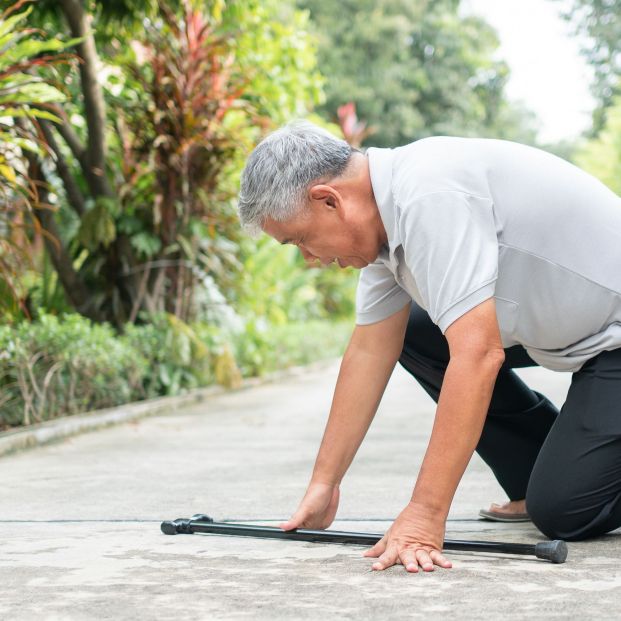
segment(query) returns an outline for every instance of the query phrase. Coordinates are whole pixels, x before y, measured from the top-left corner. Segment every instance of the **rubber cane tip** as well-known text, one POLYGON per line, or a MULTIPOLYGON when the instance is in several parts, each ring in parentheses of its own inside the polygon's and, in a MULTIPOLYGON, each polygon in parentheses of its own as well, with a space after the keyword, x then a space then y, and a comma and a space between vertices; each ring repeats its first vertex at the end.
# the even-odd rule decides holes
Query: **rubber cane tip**
POLYGON ((161 524, 161 531, 165 534, 170 535, 174 535, 178 534, 177 526, 176 525, 174 521, 163 521, 161 524))
POLYGON ((565 562, 568 554, 568 550, 566 542, 561 540, 555 540, 551 541, 537 543, 535 547, 535 555, 539 558, 545 559, 558 564, 565 562))

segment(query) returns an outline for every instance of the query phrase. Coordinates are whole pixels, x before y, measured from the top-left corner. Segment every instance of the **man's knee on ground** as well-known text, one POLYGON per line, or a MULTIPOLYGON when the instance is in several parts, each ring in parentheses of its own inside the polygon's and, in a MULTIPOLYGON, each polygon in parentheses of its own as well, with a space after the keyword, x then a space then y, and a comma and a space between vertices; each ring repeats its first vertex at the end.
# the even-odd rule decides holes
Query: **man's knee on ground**
POLYGON ((527 489, 526 500, 526 509, 531 519, 537 528, 545 535, 551 539, 556 539, 563 538, 560 534, 566 525, 563 518, 564 506, 560 498, 555 498, 555 494, 548 495, 541 487, 533 485, 532 480, 527 489))
POLYGON ((562 539, 568 541, 577 541, 601 535, 608 531, 602 529, 596 518, 600 512, 596 509, 589 511, 577 510, 576 503, 572 500, 573 496, 568 490, 556 489, 550 489, 551 485, 541 485, 534 482, 531 478, 526 495, 526 509, 534 525, 546 536, 551 539, 562 539))

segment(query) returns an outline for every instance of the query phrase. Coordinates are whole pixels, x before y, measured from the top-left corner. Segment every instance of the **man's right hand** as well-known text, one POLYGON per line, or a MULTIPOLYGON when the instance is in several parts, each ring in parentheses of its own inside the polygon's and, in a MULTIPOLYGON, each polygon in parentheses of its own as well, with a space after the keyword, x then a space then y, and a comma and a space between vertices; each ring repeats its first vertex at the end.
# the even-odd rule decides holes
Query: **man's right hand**
POLYGON ((326 529, 333 521, 338 508, 339 498, 339 486, 323 483, 315 483, 311 482, 309 485, 305 495, 298 508, 289 520, 280 524, 279 527, 286 531, 298 528, 317 529, 326 529))
POLYGON ((297 510, 288 521, 278 525, 285 531, 297 528, 324 529, 330 526, 336 514, 339 500, 339 485, 358 449, 374 416, 391 374, 402 350, 410 308, 410 302, 400 310, 384 320, 372 324, 356 326, 342 360, 329 417, 306 493, 297 510))

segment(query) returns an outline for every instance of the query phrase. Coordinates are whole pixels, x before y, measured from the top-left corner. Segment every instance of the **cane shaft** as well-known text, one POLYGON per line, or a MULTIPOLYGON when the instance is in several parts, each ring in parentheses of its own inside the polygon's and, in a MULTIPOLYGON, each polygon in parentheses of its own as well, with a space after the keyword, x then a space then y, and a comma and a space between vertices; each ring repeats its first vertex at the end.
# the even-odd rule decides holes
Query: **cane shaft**
MULTIPOLYGON (((373 545, 382 538, 383 534, 351 532, 327 530, 298 529, 285 531, 277 527, 223 523, 213 522, 208 518, 204 520, 188 519, 162 523, 162 531, 168 534, 186 533, 184 534, 201 533, 292 540, 326 543, 373 545)), ((500 542, 451 540, 444 540, 443 550, 486 552, 536 556, 557 563, 564 562, 567 552, 565 542, 544 542, 536 545, 500 542)))

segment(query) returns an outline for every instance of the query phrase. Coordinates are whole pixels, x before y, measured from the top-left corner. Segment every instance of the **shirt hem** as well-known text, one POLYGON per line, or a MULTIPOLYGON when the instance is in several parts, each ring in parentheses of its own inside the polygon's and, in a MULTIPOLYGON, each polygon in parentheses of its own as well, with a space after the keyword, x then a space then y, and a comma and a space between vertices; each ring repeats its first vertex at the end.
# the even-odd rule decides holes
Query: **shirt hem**
POLYGON ((489 298, 493 297, 495 289, 495 283, 498 277, 494 277, 494 279, 486 283, 460 300, 441 315, 436 323, 444 335, 447 329, 453 322, 473 308, 489 298))
POLYGON ((380 307, 372 310, 356 313, 356 325, 367 325, 379 322, 391 316, 402 309, 406 304, 411 303, 412 299, 405 291, 403 293, 393 297, 380 307))

